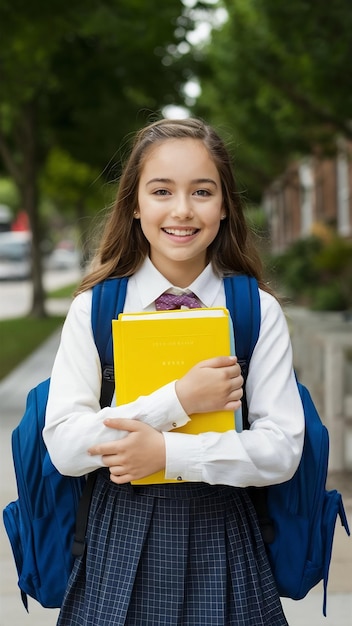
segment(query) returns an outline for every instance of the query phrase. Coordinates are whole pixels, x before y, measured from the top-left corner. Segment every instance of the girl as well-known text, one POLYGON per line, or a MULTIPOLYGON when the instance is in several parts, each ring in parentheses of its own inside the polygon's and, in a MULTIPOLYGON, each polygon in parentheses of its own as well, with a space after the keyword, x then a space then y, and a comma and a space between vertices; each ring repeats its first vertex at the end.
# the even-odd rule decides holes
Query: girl
POLYGON ((281 626, 287 624, 270 570, 253 507, 244 488, 287 481, 295 472, 302 452, 304 424, 303 413, 293 373, 290 339, 282 310, 263 282, 259 259, 249 237, 227 150, 214 130, 197 119, 175 121, 162 119, 139 131, 120 182, 116 202, 109 216, 92 271, 85 277, 68 313, 52 374, 44 437, 54 465, 64 474, 79 476, 100 468, 89 515, 86 555, 75 562, 58 622, 59 626, 233 626, 281 626), (243 380, 236 359, 223 357, 201 362, 180 379, 125 406, 100 409, 101 366, 91 331, 91 288, 106 277, 130 276, 124 311, 153 311, 162 293, 194 293, 200 306, 226 306, 223 277, 238 272, 256 276, 261 288, 261 332, 252 357, 246 386, 250 426, 249 431, 187 435, 172 431, 187 422, 191 413, 218 410, 236 410, 240 404, 243 380), (157 485, 131 486, 130 481, 163 470, 167 479, 180 477, 186 482, 157 485))

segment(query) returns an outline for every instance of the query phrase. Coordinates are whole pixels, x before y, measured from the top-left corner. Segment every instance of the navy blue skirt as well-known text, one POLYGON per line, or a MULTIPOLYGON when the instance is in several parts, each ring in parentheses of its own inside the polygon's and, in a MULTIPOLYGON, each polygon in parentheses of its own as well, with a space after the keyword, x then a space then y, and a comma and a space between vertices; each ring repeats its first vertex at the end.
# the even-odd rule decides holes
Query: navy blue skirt
POLYGON ((109 479, 109 473, 103 470, 99 473, 93 496, 88 526, 86 555, 76 560, 59 617, 58 626, 206 626, 287 626, 270 568, 252 505, 245 490, 224 486, 212 486, 202 483, 185 483, 156 486, 116 486, 109 479))

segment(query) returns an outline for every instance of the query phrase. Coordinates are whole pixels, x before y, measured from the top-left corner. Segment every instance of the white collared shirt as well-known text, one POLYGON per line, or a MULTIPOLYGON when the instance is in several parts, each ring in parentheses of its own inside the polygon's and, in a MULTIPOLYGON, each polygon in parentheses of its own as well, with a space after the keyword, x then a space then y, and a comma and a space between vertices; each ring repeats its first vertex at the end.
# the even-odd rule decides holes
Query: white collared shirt
MULTIPOLYGON (((107 416, 142 420, 163 433, 166 449, 166 478, 181 478, 188 481, 202 481, 212 484, 224 484, 242 487, 253 485, 257 486, 285 481, 292 476, 298 465, 302 450, 304 430, 304 416, 293 372, 291 343, 284 315, 278 302, 269 294, 260 290, 261 306, 261 326, 259 339, 252 355, 246 387, 251 427, 249 431, 189 435, 172 431, 190 421, 176 395, 174 381, 153 393, 126 405, 100 409, 101 367, 91 328, 91 309, 92 291, 87 291, 76 297, 71 306, 64 325, 60 344, 53 367, 43 436, 53 463, 61 473, 74 476, 83 475, 103 465, 101 457, 88 455, 87 449, 96 443, 115 440, 124 433, 106 427, 102 422, 107 416)), ((140 269, 129 279, 124 311, 155 311, 155 299, 167 290, 175 288, 156 269, 147 257, 140 269)), ((206 307, 226 305, 223 281, 214 274, 209 264, 202 273, 189 287, 206 307)))

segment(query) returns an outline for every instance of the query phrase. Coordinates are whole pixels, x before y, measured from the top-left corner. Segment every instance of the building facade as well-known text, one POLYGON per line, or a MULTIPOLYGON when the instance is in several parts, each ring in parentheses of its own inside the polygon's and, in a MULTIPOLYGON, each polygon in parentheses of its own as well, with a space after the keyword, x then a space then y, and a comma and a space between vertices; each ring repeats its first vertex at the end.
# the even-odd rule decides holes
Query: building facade
POLYGON ((352 143, 341 139, 337 143, 337 148, 335 156, 331 158, 315 156, 309 156, 291 164, 287 169, 266 191, 263 198, 263 205, 268 221, 271 237, 272 251, 277 254, 285 251, 289 245, 298 239, 309 236, 314 230, 315 224, 323 224, 333 227, 339 235, 345 238, 352 238, 352 143))

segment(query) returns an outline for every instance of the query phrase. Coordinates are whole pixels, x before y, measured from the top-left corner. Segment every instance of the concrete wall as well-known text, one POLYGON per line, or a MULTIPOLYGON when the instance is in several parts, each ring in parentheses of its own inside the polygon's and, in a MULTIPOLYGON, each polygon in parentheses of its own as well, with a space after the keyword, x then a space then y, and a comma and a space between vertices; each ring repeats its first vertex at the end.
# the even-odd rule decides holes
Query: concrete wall
POLYGON ((328 428, 330 437, 330 471, 352 471, 352 320, 345 319, 341 313, 316 313, 297 308, 290 307, 285 310, 291 334, 294 354, 294 364, 300 380, 309 388, 322 420, 328 428))

